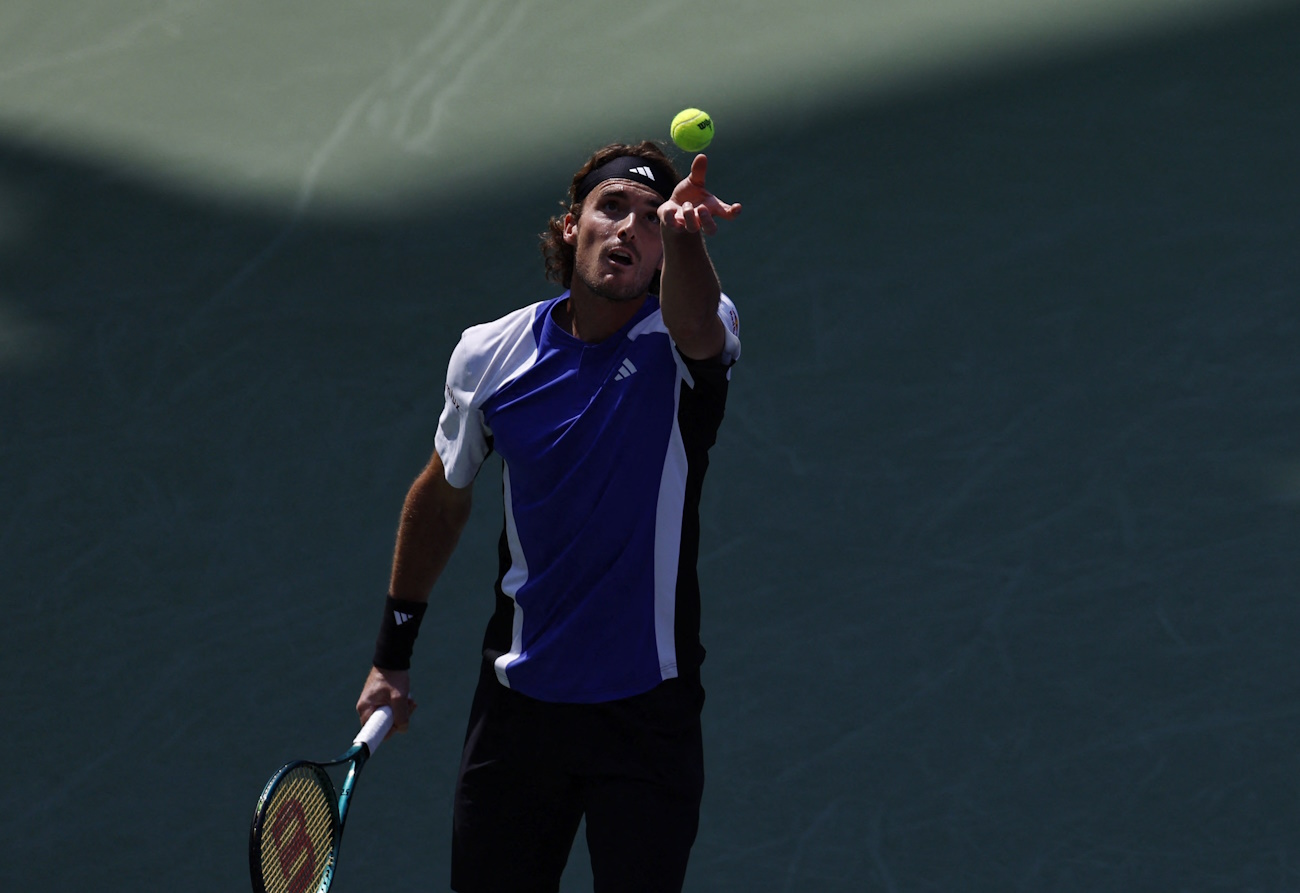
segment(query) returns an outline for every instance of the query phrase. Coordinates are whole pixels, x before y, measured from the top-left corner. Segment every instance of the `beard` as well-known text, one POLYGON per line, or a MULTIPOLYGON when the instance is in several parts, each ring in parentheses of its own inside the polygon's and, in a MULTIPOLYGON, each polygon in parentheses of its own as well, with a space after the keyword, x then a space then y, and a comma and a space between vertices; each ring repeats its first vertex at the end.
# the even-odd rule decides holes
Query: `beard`
POLYGON ((607 300, 618 303, 635 301, 645 296, 653 283, 658 270, 652 271, 641 280, 621 283, 599 281, 598 276, 580 266, 574 269, 574 277, 590 292, 607 300))

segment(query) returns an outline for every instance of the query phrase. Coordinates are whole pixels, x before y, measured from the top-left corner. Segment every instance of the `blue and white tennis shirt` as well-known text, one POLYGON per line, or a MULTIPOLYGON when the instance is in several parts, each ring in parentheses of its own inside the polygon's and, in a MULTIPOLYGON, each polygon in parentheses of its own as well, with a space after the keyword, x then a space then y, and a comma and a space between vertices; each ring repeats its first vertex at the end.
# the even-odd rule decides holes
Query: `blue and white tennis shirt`
POLYGON ((465 331, 449 362, 445 405, 434 442, 451 485, 468 487, 492 450, 503 458, 504 519, 495 612, 485 634, 484 651, 501 683, 531 697, 554 702, 594 703, 635 695, 698 667, 704 656, 699 642, 698 505, 708 454, 723 416, 731 366, 740 355, 738 315, 725 295, 718 309, 727 333, 722 357, 704 362, 685 359, 670 340, 656 296, 651 295, 633 319, 614 336, 595 344, 579 341, 553 321, 552 310, 568 293, 465 331))

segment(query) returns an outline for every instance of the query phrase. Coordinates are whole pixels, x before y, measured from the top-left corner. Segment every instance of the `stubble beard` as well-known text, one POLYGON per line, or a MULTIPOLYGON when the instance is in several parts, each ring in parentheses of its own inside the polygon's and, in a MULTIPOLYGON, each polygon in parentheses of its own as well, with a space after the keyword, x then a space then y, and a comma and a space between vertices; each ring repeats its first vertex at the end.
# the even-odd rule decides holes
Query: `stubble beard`
POLYGON ((646 277, 642 282, 619 286, 597 282, 597 277, 592 275, 586 269, 576 269, 574 275, 581 282, 585 289, 597 296, 616 303, 632 302, 644 297, 648 292, 654 277, 653 273, 646 277))

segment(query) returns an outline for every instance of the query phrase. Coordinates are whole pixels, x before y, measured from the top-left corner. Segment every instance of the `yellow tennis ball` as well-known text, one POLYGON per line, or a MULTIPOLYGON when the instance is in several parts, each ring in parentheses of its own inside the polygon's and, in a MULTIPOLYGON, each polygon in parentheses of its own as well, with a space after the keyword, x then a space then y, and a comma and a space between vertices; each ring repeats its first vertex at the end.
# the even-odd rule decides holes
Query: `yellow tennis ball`
POLYGON ((677 146, 688 152, 699 152, 709 145, 714 135, 714 127, 711 117, 705 112, 695 108, 688 108, 677 114, 672 121, 670 131, 672 139, 677 146))

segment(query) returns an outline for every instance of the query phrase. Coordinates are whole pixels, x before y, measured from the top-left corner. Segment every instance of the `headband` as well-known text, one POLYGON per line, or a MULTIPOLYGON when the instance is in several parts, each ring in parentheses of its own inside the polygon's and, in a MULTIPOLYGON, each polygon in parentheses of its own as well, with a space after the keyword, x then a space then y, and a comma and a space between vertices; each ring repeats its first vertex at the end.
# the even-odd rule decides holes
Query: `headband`
POLYGON ((574 200, 580 204, 599 183, 612 179, 625 179, 647 186, 658 194, 666 201, 671 197, 677 179, 671 168, 660 162, 633 156, 619 156, 588 173, 577 187, 574 200))

